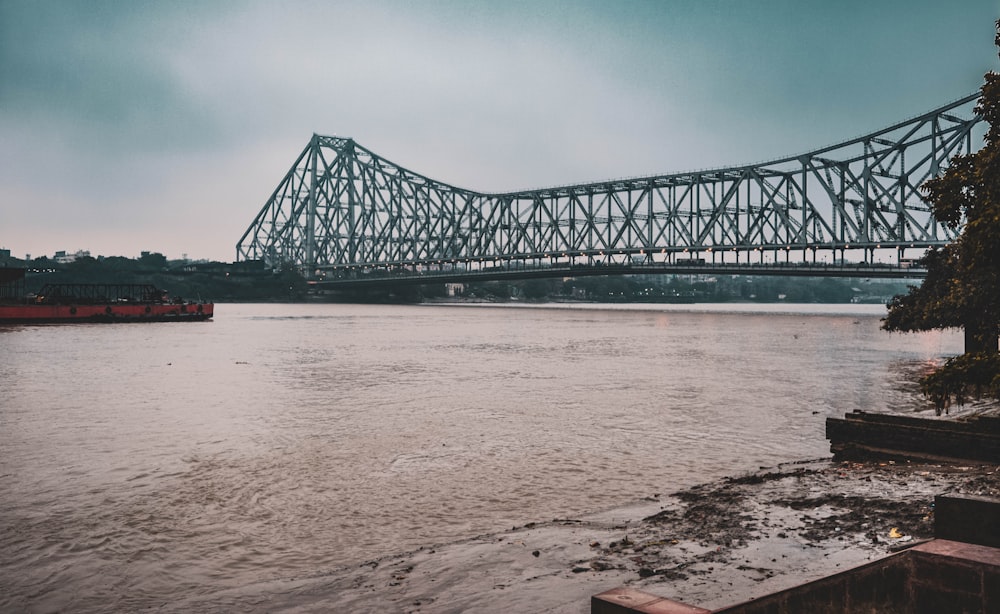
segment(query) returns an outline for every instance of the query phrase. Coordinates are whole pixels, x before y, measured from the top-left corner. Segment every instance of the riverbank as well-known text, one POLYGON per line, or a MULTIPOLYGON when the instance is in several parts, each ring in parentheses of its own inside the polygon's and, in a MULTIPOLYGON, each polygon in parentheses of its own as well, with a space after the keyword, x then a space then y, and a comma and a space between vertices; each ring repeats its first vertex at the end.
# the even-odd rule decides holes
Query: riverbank
POLYGON ((934 495, 948 493, 1000 496, 1000 469, 995 465, 953 465, 902 463, 840 463, 818 460, 784 465, 667 494, 650 493, 632 506, 577 518, 534 523, 493 534, 368 561, 362 565, 324 571, 311 577, 284 579, 163 605, 171 611, 366 612, 551 612, 559 614, 589 613, 589 596, 622 584, 702 607, 715 608, 759 596, 867 562, 932 537, 934 495))

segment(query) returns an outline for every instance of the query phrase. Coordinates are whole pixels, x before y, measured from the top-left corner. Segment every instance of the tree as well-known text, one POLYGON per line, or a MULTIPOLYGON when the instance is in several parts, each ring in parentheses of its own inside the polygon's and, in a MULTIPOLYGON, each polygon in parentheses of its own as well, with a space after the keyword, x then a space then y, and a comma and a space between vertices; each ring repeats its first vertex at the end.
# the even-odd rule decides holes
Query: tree
MULTIPOLYGON (((926 182, 921 188, 937 219, 955 230, 962 226, 962 231, 955 241, 945 247, 929 251, 922 261, 928 271, 922 286, 910 288, 909 294, 894 297, 890 302, 888 315, 883 321, 883 329, 904 332, 959 327, 965 330, 965 354, 952 359, 936 372, 920 381, 922 389, 942 408, 953 398, 962 403, 966 397, 987 394, 1000 397, 1000 359, 998 347, 1000 336, 1000 73, 986 73, 976 111, 988 124, 984 147, 979 152, 954 157, 945 173, 926 182)), ((1000 48, 1000 20, 997 20, 995 44, 1000 48)))
POLYGON ((139 261, 141 265, 150 269, 159 270, 166 268, 167 264, 167 259, 163 254, 156 252, 142 252, 139 261))

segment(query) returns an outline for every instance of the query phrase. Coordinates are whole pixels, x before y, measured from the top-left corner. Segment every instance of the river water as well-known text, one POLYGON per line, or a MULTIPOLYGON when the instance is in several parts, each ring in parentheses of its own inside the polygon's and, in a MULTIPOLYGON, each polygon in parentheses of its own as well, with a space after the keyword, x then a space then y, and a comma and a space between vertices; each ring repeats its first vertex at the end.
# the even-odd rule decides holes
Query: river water
POLYGON ((318 574, 385 555, 524 524, 624 505, 642 497, 791 460, 827 456, 824 419, 857 409, 887 412, 934 412, 915 392, 915 379, 944 356, 962 352, 959 333, 887 334, 878 329, 884 307, 857 305, 434 306, 284 305, 218 305, 213 323, 0 327, 0 611, 120 611, 167 605, 175 595, 201 595, 279 578, 318 574))

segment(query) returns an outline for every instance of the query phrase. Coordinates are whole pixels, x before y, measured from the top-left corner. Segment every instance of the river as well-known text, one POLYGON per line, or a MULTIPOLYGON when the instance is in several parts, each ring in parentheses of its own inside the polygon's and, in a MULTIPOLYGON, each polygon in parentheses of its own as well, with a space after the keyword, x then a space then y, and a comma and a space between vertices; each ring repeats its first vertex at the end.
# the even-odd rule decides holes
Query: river
POLYGON ((824 419, 857 409, 887 412, 934 412, 916 392, 916 377, 946 356, 961 352, 961 334, 951 331, 903 335, 880 332, 881 305, 546 305, 217 305, 215 321, 202 323, 0 326, 0 611, 119 611, 161 606, 177 594, 200 595, 274 579, 317 574, 388 554, 525 524, 623 505, 646 496, 791 460, 828 456, 824 419))

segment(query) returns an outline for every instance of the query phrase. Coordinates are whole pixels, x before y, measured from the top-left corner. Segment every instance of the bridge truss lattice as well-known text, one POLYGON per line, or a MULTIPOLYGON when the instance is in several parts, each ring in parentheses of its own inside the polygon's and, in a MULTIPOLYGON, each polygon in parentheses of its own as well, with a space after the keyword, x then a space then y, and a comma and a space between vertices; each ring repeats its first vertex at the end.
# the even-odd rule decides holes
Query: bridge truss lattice
POLYGON ((237 260, 263 260, 270 266, 293 266, 311 276, 330 273, 421 272, 444 266, 473 270, 502 264, 506 266, 645 263, 789 261, 816 262, 816 251, 830 250, 842 263, 846 254, 858 254, 866 262, 879 250, 893 250, 901 263, 905 249, 943 245, 954 238, 955 232, 936 222, 918 187, 940 173, 954 155, 971 153, 973 126, 982 119, 971 109, 978 93, 863 137, 807 153, 760 164, 608 181, 507 193, 484 193, 456 187, 410 171, 345 138, 314 135, 237 244, 237 260))

